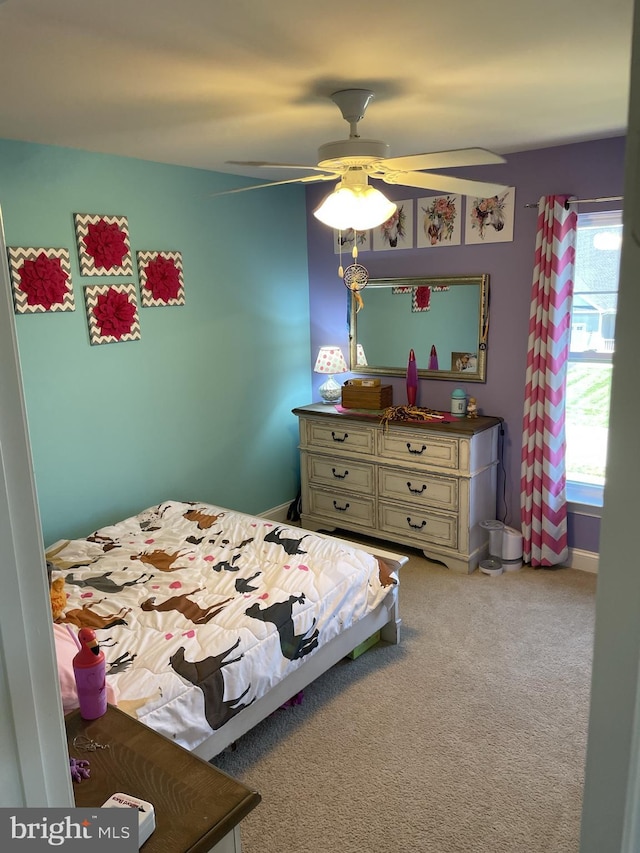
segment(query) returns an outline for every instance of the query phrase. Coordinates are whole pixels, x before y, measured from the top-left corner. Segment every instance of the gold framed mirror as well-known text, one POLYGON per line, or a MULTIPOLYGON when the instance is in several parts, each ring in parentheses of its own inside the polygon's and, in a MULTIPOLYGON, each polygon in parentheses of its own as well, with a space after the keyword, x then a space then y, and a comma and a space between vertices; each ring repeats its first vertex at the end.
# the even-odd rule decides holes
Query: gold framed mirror
POLYGON ((410 349, 414 350, 420 378, 486 382, 486 357, 489 317, 489 274, 462 276, 371 279, 359 294, 364 302, 358 311, 358 301, 352 292, 350 296, 350 371, 360 374, 405 375, 410 349))

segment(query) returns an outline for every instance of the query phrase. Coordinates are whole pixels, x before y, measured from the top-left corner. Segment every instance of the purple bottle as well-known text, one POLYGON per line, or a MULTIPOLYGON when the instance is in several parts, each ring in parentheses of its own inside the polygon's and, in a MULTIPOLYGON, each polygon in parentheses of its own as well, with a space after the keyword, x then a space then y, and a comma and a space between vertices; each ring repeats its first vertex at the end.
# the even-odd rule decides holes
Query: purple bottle
POLYGON ((417 365, 414 350, 411 348, 409 355, 406 377, 407 401, 409 406, 412 407, 416 405, 416 400, 418 384, 418 378, 417 365))
POLYGON ((80 715, 83 719, 90 720, 96 719, 104 714, 107 710, 106 665, 105 657, 98 644, 94 630, 84 627, 78 633, 80 649, 73 659, 73 666, 78 695, 80 715))

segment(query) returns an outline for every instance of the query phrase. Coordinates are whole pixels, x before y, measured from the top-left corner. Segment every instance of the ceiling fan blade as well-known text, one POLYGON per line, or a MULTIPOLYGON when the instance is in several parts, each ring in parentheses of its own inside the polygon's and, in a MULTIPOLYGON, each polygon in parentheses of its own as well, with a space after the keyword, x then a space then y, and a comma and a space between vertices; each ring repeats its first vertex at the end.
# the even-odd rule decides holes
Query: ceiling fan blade
POLYGON ((287 184, 300 183, 306 183, 319 182, 329 180, 336 180, 336 174, 325 174, 321 175, 315 175, 272 182, 266 182, 259 184, 211 193, 209 197, 214 197, 270 187, 287 184))
POLYGON ((482 198, 492 197, 506 191, 508 187, 504 185, 454 177, 431 173, 413 172, 397 172, 381 176, 384 183, 434 190, 447 193, 454 193, 482 198))
POLYGON ((383 169, 400 170, 423 170, 473 166, 478 165, 498 164, 506 162, 505 158, 486 149, 476 147, 470 148, 386 158, 381 165, 383 169))
POLYGON ((254 167, 268 167, 286 169, 301 169, 313 171, 326 171, 317 166, 297 164, 278 163, 263 161, 225 161, 227 164, 254 167))

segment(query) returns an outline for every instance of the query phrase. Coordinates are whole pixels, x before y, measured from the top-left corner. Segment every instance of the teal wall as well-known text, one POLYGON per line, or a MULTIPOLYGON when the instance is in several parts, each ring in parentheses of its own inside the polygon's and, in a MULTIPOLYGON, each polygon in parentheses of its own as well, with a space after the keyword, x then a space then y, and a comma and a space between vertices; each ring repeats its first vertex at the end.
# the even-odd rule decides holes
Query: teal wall
POLYGON ((36 484, 45 545, 64 537, 78 536, 165 499, 202 500, 253 513, 261 512, 293 499, 298 487, 297 423, 290 409, 311 399, 308 285, 304 188, 286 187, 212 198, 212 192, 252 181, 211 172, 47 146, 0 140, 0 198, 7 246, 66 247, 70 250, 76 311, 15 316, 36 484), (89 341, 84 304, 84 285, 136 281, 138 277, 80 277, 72 222, 74 212, 127 215, 135 266, 135 250, 180 250, 183 257, 186 305, 182 307, 140 308, 141 340, 92 346, 89 341))

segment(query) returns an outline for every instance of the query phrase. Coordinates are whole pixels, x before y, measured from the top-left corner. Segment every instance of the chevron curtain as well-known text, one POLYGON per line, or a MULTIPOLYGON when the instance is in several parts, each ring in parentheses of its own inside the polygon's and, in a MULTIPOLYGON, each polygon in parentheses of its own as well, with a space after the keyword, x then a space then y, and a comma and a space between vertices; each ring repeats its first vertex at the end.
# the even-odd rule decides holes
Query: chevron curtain
POLYGON ((570 329, 577 223, 577 214, 565 205, 570 196, 541 196, 538 205, 538 219, 529 326, 521 462, 521 516, 523 540, 523 560, 535 567, 550 567, 563 564, 568 559, 567 530, 565 453, 565 387, 570 338, 570 329))

